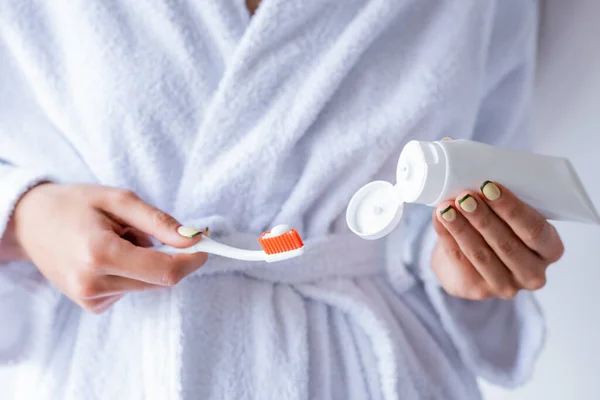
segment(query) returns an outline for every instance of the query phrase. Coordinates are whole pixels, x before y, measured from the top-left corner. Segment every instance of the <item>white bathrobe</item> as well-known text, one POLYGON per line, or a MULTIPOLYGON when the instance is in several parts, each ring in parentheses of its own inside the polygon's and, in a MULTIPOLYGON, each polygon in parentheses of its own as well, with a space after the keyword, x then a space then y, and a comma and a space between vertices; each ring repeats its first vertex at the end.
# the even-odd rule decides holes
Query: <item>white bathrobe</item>
POLYGON ((276 264, 239 262, 211 256, 207 264, 174 288, 128 295, 99 317, 85 312, 57 291, 33 266, 22 262, 0 265, 0 360, 17 368, 15 399, 478 399, 477 376, 505 386, 519 385, 529 377, 544 339, 543 320, 531 293, 522 292, 513 300, 466 301, 446 295, 428 267, 435 240, 429 207, 407 207, 402 225, 382 241, 364 241, 348 232, 343 216, 349 198, 361 186, 376 177, 394 181, 394 164, 403 145, 410 139, 434 140, 449 136, 515 147, 524 145, 535 55, 537 4, 528 0, 305 0, 265 0, 251 18, 242 0, 197 1, 185 0, 0 0, 0 236, 21 193, 40 180, 95 183, 132 189, 150 203, 197 227, 209 226, 219 240, 255 247, 258 234, 279 222, 296 227, 305 240, 308 251, 304 257, 276 264))

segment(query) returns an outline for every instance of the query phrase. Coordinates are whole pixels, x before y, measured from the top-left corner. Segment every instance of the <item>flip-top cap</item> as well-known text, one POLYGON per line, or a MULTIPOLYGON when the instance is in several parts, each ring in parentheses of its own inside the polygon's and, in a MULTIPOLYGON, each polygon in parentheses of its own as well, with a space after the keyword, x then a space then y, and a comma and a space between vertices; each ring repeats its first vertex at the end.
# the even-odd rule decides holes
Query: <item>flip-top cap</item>
POLYGON ((357 191, 351 199, 347 208, 346 217, 347 224, 351 230, 353 232, 360 237, 369 240, 375 240, 385 236, 393 230, 398 224, 403 216, 404 204, 396 187, 390 183, 385 181, 375 181, 367 184, 357 191))

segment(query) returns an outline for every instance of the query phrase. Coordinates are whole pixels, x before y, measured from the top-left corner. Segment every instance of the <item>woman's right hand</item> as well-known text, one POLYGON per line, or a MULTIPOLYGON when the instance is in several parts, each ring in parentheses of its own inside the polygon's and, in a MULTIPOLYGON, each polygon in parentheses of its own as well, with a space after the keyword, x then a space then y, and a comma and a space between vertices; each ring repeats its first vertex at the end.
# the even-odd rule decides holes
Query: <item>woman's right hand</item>
POLYGON ((35 187, 23 196, 17 205, 11 223, 14 242, 20 248, 16 251, 35 264, 44 276, 71 299, 85 309, 94 313, 104 312, 127 292, 172 286, 204 264, 208 256, 204 253, 168 255, 148 248, 152 245, 148 235, 153 236, 161 242, 176 247, 188 247, 199 241, 202 235, 182 236, 177 232, 181 225, 171 216, 146 203, 131 191, 95 185, 66 185, 45 183, 35 187))

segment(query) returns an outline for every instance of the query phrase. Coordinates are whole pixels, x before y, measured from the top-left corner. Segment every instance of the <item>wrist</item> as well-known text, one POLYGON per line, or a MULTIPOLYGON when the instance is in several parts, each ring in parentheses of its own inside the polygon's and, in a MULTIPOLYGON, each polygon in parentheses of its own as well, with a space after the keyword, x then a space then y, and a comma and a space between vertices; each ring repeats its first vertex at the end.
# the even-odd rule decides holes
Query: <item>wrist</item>
POLYGON ((14 219, 11 219, 8 224, 7 228, 4 234, 0 240, 0 262, 12 261, 21 260, 28 260, 28 259, 23 249, 19 244, 17 239, 16 239, 14 219))
POLYGON ((14 209, 9 219, 5 232, 0 238, 0 261, 9 261, 22 260, 29 261, 29 258, 20 242, 17 232, 18 232, 18 222, 21 215, 27 213, 23 209, 24 199, 43 185, 53 184, 52 182, 46 181, 42 181, 33 186, 23 193, 15 205, 14 209))

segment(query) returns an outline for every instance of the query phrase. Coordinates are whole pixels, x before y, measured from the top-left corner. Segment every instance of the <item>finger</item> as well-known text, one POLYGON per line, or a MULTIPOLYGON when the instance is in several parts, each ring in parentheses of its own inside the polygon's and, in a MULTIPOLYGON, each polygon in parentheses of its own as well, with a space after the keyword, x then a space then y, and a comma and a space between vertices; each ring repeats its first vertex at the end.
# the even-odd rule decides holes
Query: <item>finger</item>
POLYGON ((545 260, 549 262, 555 262, 562 256, 564 249, 562 242, 555 228, 542 215, 527 204, 519 199, 509 190, 505 187, 495 182, 486 181, 482 184, 481 189, 484 200, 495 213, 510 226, 513 231, 528 247, 536 252, 545 260))
POLYGON ((437 218, 437 211, 434 210, 433 221, 434 228, 438 235, 438 244, 435 249, 432 258, 431 266, 445 291, 451 295, 472 300, 482 300, 492 295, 493 291, 489 285, 466 257, 452 236, 437 218), (445 256, 443 260, 437 260, 441 255, 445 256))
POLYGON ((207 258, 207 253, 183 254, 170 255, 150 249, 136 246, 131 243, 120 238, 115 232, 106 231, 94 238, 93 253, 95 254, 93 263, 106 275, 113 275, 161 286, 173 286, 203 265, 207 258))
POLYGON ((153 284, 133 279, 120 276, 107 275, 96 279, 93 285, 93 288, 88 289, 90 294, 83 300, 104 299, 102 298, 112 297, 124 294, 128 292, 139 292, 154 289, 163 288, 163 286, 153 284))
POLYGON ((134 193, 130 191, 126 190, 111 188, 106 188, 102 196, 98 196, 95 203, 96 207, 116 218, 122 223, 136 228, 154 237, 163 243, 180 248, 188 247, 196 243, 200 240, 201 231, 190 227, 183 227, 175 218, 163 211, 145 202, 134 193))
POLYGON ((104 298, 98 299, 95 301, 93 301, 91 306, 88 306, 88 310, 96 314, 100 314, 106 311, 123 297, 123 295, 114 295, 116 296, 111 296, 104 298))
POLYGON ((127 227, 124 232, 120 235, 122 238, 138 246, 145 247, 152 247, 153 243, 150 239, 148 235, 138 229, 131 227, 127 227))
POLYGON ((85 299, 74 299, 73 301, 86 311, 96 314, 100 314, 104 312, 124 296, 122 295, 114 295, 100 298, 83 300, 85 299))
POLYGON ((497 216, 482 199, 479 195, 473 192, 465 192, 456 198, 455 206, 468 221, 476 229, 496 255, 512 273, 516 281, 521 287, 531 290, 537 290, 545 284, 545 275, 546 263, 525 244, 504 221, 497 216))
POLYGON ((510 272, 487 244, 483 238, 468 221, 460 213, 456 211, 451 201, 444 201, 437 207, 438 211, 437 218, 451 234, 466 257, 494 291, 497 295, 503 298, 512 298, 517 293, 516 284, 510 272))
POLYGON ((453 241, 455 241, 454 240, 451 234, 446 227, 442 224, 438 218, 439 211, 435 209, 433 211, 432 217, 432 221, 433 227, 439 239, 449 239, 453 241))

